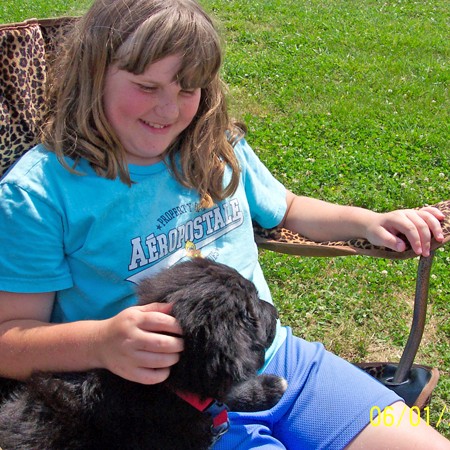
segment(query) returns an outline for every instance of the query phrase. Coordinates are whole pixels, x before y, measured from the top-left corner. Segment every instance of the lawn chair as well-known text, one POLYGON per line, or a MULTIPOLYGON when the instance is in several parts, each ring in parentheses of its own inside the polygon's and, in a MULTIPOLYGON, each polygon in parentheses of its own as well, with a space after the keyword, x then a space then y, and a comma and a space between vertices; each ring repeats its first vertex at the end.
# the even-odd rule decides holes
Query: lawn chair
MULTIPOLYGON (((43 100, 43 87, 46 76, 46 71, 54 56, 54 51, 64 31, 76 18, 65 17, 54 19, 33 19, 20 23, 0 25, 0 177, 17 159, 37 142, 37 124, 43 100)), ((425 323, 430 272, 435 250, 450 241, 450 200, 434 205, 447 215, 443 223, 445 239, 441 244, 433 240, 431 256, 419 258, 413 318, 409 337, 399 363, 383 362, 363 363, 357 365, 403 397, 408 405, 422 409, 428 404, 439 377, 437 369, 413 363, 421 341, 425 323)), ((383 247, 374 246, 362 239, 334 242, 314 242, 284 229, 267 230, 255 225, 255 238, 258 245, 262 248, 292 255, 319 257, 330 257, 354 255, 363 255, 381 258, 396 259, 404 259, 417 257, 411 249, 401 253, 395 252, 383 247)))

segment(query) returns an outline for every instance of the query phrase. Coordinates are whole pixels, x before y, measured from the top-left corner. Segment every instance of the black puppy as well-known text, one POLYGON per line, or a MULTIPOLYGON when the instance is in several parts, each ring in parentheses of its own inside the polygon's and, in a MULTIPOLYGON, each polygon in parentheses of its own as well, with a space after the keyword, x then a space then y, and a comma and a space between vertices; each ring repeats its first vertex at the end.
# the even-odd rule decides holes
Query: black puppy
POLYGON ((36 374, 13 391, 0 408, 0 447, 4 450, 132 450, 167 450, 207 449, 228 426, 225 403, 230 410, 253 411, 269 409, 277 403, 286 389, 286 380, 272 375, 256 375, 257 370, 263 366, 265 350, 274 338, 277 316, 275 307, 259 299, 254 285, 233 269, 206 259, 197 258, 190 261, 179 263, 149 279, 144 280, 138 287, 139 303, 168 302, 173 304, 172 314, 177 318, 182 328, 185 348, 166 382, 155 385, 144 385, 128 381, 102 369, 80 373, 50 374, 36 374))

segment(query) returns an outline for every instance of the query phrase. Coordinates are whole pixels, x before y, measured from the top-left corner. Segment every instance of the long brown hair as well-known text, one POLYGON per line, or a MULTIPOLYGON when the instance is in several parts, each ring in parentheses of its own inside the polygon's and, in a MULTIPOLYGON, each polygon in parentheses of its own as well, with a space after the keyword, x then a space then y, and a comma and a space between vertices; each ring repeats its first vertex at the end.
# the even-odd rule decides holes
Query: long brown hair
POLYGON ((236 190, 239 180, 239 165, 233 150, 234 143, 244 132, 231 124, 227 111, 223 84, 219 74, 222 58, 220 37, 211 19, 194 0, 97 0, 83 17, 79 19, 68 33, 48 80, 48 99, 42 129, 42 142, 55 153, 66 168, 74 171, 80 158, 86 159, 100 176, 112 179, 119 178, 128 185, 132 184, 125 158, 126 152, 106 117, 103 106, 103 92, 106 73, 111 64, 135 74, 142 74, 148 65, 170 55, 182 54, 182 64, 177 79, 183 88, 201 88, 201 97, 198 112, 191 123, 165 152, 169 166, 177 180, 185 186, 197 190, 203 206, 208 206, 227 197, 236 190), (228 186, 222 186, 225 164, 232 168, 232 177, 228 186), (64 157, 73 158, 74 165, 69 167, 64 157))

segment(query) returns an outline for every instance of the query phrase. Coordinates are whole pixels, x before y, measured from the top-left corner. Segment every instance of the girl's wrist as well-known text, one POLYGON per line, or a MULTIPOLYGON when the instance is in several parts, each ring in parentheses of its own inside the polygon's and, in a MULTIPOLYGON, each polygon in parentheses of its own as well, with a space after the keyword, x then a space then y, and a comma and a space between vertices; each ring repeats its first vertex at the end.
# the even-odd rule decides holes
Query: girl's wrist
POLYGON ((93 322, 92 321, 93 328, 90 336, 87 343, 87 355, 88 363, 91 369, 106 368, 107 366, 107 360, 106 355, 105 344, 108 340, 106 337, 108 333, 109 319, 105 319, 93 322))

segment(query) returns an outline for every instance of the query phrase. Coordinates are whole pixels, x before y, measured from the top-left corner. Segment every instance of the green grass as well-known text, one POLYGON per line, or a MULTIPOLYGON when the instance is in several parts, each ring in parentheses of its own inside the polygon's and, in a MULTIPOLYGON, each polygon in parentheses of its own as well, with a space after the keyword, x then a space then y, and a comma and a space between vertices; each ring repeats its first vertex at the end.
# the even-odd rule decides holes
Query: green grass
POLYGON ((79 15, 91 4, 90 0, 18 0, 2 0, 2 3, 0 7, 0 23, 7 23, 16 22, 32 18, 39 18, 54 17, 66 15, 79 15))
MULTIPOLYGON (((229 86, 229 103, 234 116, 244 120, 249 127, 248 140, 273 173, 293 191, 331 201, 368 207, 379 211, 430 204, 449 198, 450 155, 449 42, 448 38, 450 15, 447 0, 410 1, 346 0, 202 0, 203 5, 217 17, 226 42, 226 61, 222 74, 229 86)), ((325 259, 292 257, 261 251, 262 263, 284 323, 291 325, 297 334, 311 340, 320 340, 332 351, 352 361, 398 360, 408 335, 412 314, 416 260, 399 262, 358 257, 325 259)), ((442 376, 432 401, 430 423, 436 426, 442 413, 438 429, 450 439, 450 287, 449 276, 450 254, 447 248, 437 252, 430 289, 429 309, 425 334, 416 362, 438 367, 442 376)), ((84 6, 77 1, 45 1, 5 0, 0 8, 0 22, 18 21, 28 17, 72 14, 84 6)))

